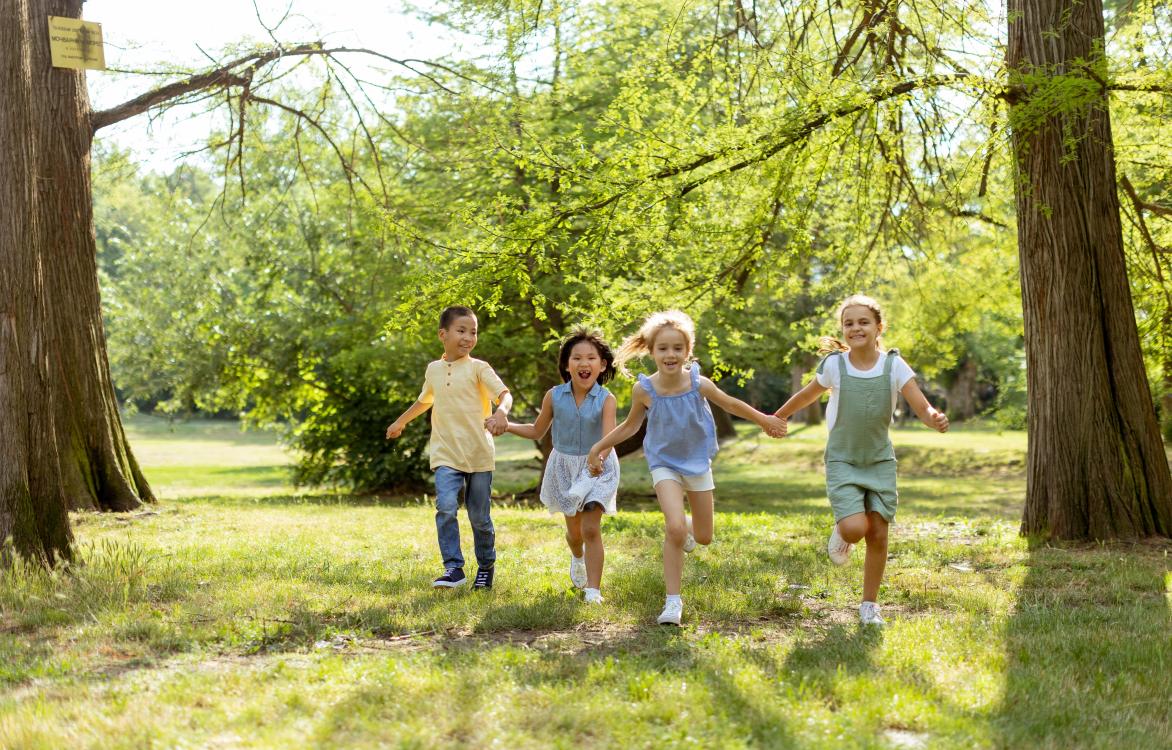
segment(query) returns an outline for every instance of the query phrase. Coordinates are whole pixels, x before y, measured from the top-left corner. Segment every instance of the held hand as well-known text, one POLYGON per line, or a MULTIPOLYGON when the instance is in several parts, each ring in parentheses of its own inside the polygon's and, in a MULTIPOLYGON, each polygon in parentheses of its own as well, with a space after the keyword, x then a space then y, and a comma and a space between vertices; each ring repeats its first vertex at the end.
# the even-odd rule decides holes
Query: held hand
POLYGON ((771 437, 776 438, 782 438, 786 436, 787 430, 787 425, 786 420, 771 415, 766 417, 762 422, 761 426, 764 432, 771 437))
POLYGON ((404 429, 404 427, 397 421, 388 426, 386 433, 386 439, 394 439, 400 437, 404 429))
POLYGON ((507 430, 509 426, 507 416, 498 410, 493 415, 486 419, 484 424, 486 429, 494 436, 499 436, 504 434, 507 430))
POLYGON ((946 415, 942 412, 938 410, 935 410, 930 416, 932 423, 930 426, 937 430, 938 432, 943 433, 947 431, 949 426, 949 421, 946 415))
POLYGON ((599 454, 592 449, 588 456, 587 463, 591 475, 598 476, 602 474, 603 470, 602 460, 599 454))

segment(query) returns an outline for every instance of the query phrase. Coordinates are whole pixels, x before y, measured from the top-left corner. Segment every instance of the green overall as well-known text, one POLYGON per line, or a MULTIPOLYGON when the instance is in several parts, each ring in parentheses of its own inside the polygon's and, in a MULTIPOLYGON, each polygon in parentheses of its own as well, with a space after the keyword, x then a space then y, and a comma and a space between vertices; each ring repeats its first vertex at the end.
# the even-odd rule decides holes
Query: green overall
POLYGON ((896 460, 888 429, 892 419, 892 394, 891 371, 898 349, 887 352, 882 375, 878 377, 863 378, 850 375, 846 367, 846 352, 824 359, 819 366, 819 374, 831 358, 837 360, 840 376, 836 419, 829 436, 825 452, 827 491, 836 522, 847 516, 866 511, 875 511, 890 523, 894 519, 898 498, 896 483, 896 460))

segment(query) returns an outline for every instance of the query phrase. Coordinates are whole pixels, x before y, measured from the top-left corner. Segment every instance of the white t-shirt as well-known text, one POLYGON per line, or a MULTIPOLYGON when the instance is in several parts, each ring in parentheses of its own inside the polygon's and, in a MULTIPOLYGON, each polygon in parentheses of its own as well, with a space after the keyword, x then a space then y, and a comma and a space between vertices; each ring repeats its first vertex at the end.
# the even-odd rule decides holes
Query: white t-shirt
MULTIPOLYGON (((885 362, 888 353, 884 351, 880 355, 876 363, 871 369, 864 371, 859 370, 852 365, 847 353, 829 357, 825 362, 823 369, 816 377, 820 385, 830 389, 830 397, 825 414, 828 432, 834 425, 838 407, 839 387, 841 379, 838 357, 844 357, 848 374, 860 378, 873 378, 882 376, 885 362)), ((892 391, 892 408, 894 412, 898 392, 911 380, 915 378, 915 373, 900 355, 892 363, 891 373, 892 391)))

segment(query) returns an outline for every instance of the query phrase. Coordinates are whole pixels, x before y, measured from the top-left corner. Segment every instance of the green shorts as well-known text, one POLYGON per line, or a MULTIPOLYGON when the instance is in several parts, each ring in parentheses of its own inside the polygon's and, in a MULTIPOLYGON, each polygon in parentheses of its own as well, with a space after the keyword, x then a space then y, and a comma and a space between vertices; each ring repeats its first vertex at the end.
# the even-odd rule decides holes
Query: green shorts
POLYGON ((827 492, 836 522, 847 516, 868 511, 878 512, 888 523, 894 519, 898 501, 898 493, 896 483, 896 460, 892 459, 868 465, 856 465, 841 461, 826 461, 827 492))

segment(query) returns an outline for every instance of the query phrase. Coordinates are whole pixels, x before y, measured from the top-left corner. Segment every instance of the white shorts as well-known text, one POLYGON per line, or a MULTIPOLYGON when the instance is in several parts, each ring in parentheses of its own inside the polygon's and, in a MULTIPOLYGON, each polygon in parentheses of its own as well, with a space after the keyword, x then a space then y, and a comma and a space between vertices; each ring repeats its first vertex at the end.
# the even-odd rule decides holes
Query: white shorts
POLYGON ((672 469, 664 467, 660 467, 651 470, 651 475, 653 486, 657 485, 661 482, 667 480, 677 481, 687 491, 697 492, 714 490, 715 486, 711 469, 699 475, 685 476, 672 469))

